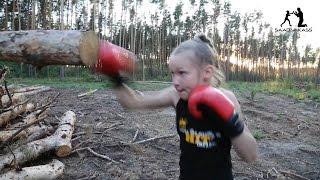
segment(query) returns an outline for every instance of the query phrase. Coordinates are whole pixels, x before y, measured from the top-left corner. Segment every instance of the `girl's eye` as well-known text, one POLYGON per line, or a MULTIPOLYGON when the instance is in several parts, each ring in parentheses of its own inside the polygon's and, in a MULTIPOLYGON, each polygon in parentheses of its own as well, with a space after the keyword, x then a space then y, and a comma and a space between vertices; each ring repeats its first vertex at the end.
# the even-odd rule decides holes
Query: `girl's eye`
POLYGON ((183 71, 179 71, 179 74, 183 75, 184 74, 187 72, 183 71))

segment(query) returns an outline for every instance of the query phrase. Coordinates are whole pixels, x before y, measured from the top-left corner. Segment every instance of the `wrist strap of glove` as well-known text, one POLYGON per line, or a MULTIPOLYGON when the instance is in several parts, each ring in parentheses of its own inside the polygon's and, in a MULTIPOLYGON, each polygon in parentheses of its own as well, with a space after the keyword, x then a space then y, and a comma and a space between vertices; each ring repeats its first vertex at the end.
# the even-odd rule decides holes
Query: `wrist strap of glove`
POLYGON ((228 122, 227 120, 227 122, 221 119, 208 107, 203 105, 200 105, 200 109, 202 110, 203 114, 203 115, 207 117, 209 121, 215 121, 214 125, 215 124, 218 128, 220 128, 223 133, 227 136, 231 138, 233 138, 239 135, 243 132, 244 128, 244 124, 239 118, 239 114, 235 112, 234 114, 228 122))
POLYGON ((239 117, 238 113, 235 113, 229 122, 225 123, 224 126, 223 130, 225 134, 231 138, 233 138, 240 135, 243 132, 244 128, 244 124, 239 118, 239 117))
POLYGON ((121 87, 126 80, 125 78, 119 75, 115 76, 110 77, 110 79, 112 83, 115 88, 121 87))

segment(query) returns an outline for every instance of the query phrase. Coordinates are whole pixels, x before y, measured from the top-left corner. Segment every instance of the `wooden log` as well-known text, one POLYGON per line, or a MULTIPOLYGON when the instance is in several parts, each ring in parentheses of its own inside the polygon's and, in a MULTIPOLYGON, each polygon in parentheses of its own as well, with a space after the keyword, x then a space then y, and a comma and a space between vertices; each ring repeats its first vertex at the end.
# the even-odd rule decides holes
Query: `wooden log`
POLYGON ((14 93, 22 93, 26 92, 33 91, 40 89, 43 89, 47 87, 48 86, 30 86, 26 87, 23 87, 14 89, 13 92, 14 93))
POLYGON ((26 106, 27 108, 26 104, 22 104, 22 105, 17 106, 11 110, 8 111, 1 114, 0 115, 0 127, 1 127, 9 123, 10 120, 14 119, 20 115, 21 114, 25 112, 26 112, 26 106))
MULTIPOLYGON (((9 138, 15 133, 17 133, 15 132, 19 130, 3 130, 5 131, 0 131, 0 143, 3 142, 9 138)), ((20 139, 18 138, 25 137, 23 138, 27 137, 27 132, 25 131, 23 131, 19 133, 13 140, 20 139)))
POLYGON ((92 31, 83 31, 67 30, 63 31, 59 30, 31 30, 27 31, 4 31, 0 32, 0 59, 8 61, 30 64, 32 64, 38 67, 42 67, 48 65, 92 65, 96 63, 98 55, 99 39, 97 35, 92 31))
POLYGON ((21 127, 26 125, 28 124, 35 123, 33 122, 37 121, 38 116, 46 116, 48 113, 48 109, 47 109, 42 112, 42 110, 38 110, 29 114, 24 118, 23 117, 22 122, 17 123, 9 127, 12 128, 21 128, 21 127), (42 114, 39 114, 40 113, 42 114))
MULTIPOLYGON (((42 138, 50 134, 51 134, 52 130, 53 132, 54 130, 52 126, 41 125, 43 126, 36 125, 34 125, 22 131, 18 134, 12 139, 13 141, 19 139, 24 138, 22 139, 27 139, 26 142, 31 142, 42 138)), ((11 130, 6 130, 0 131, 0 143, 5 141, 16 133, 19 129, 13 129, 11 130)))
POLYGON ((14 140, 28 137, 28 142, 31 142, 31 140, 41 139, 39 138, 42 137, 52 129, 52 127, 33 125, 30 124, 33 124, 37 123, 38 119, 41 118, 46 118, 47 116, 47 108, 45 111, 39 110, 27 115, 22 121, 13 125, 8 128, 9 130, 4 131, 0 131, 0 142, 4 142, 13 135, 21 128, 27 125, 31 126, 22 131, 18 134, 11 140, 14 140), (31 137, 29 138, 29 136, 33 136, 31 137), (38 114, 41 113, 40 115, 38 114))
POLYGON ((45 137, 51 134, 54 130, 52 126, 46 126, 42 125, 44 126, 35 126, 37 127, 32 129, 33 132, 30 132, 31 130, 28 132, 28 136, 26 142, 28 142, 28 143, 45 137))
POLYGON ((56 159, 53 159, 51 163, 44 165, 35 166, 29 167, 25 167, 20 171, 12 170, 4 174, 0 175, 0 179, 13 180, 42 180, 46 179, 47 180, 56 179, 62 175, 64 170, 64 164, 60 161, 56 159))
MULTIPOLYGON (((12 101, 12 105, 18 104, 19 102, 23 102, 25 100, 25 96, 23 94, 19 93, 15 94, 11 97, 12 101)), ((9 99, 8 95, 3 95, 1 98, 2 107, 8 107, 10 103, 10 99, 9 99)))
MULTIPOLYGON (((57 156, 62 157, 69 155, 71 152, 72 147, 71 146, 71 137, 73 132, 76 119, 75 113, 71 111, 67 111, 60 120, 59 125, 57 129, 54 134, 48 137, 29 143, 25 145, 21 146, 13 151, 15 157, 16 163, 21 164, 33 159, 35 159, 40 155, 45 152, 47 152, 54 149, 57 156)), ((8 153, 0 157, 0 171, 10 164, 14 159, 12 153, 8 153)))
POLYGON ((71 142, 72 136, 72 132, 73 134, 76 118, 76 117, 75 113, 71 111, 67 111, 61 119, 59 124, 59 128, 57 130, 53 135, 53 136, 57 137, 56 144, 56 152, 55 152, 58 157, 64 157, 70 154, 72 150, 71 142))
POLYGON ((29 112, 33 110, 35 108, 33 104, 31 103, 26 103, 28 104, 23 104, 15 106, 14 108, 8 111, 4 112, 1 114, 0 115, 0 127, 1 127, 7 124, 10 120, 14 119, 20 115, 25 112, 29 112))

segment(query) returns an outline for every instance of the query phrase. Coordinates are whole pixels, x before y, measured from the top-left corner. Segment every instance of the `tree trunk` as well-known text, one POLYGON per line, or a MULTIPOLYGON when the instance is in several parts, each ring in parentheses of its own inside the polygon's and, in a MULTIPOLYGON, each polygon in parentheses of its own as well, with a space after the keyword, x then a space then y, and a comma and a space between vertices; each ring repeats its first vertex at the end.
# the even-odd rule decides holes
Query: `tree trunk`
POLYGON ((54 159, 51 163, 44 165, 35 166, 22 168, 22 170, 20 171, 12 170, 0 176, 0 179, 7 179, 26 180, 31 179, 33 180, 37 180, 48 179, 48 180, 52 179, 56 179, 63 174, 64 168, 65 167, 63 163, 58 160, 54 159))
POLYGON ((8 0, 5 1, 7 2, 3 5, 5 6, 4 9, 5 13, 4 11, 5 15, 4 20, 5 18, 4 23, 4 30, 8 30, 8 0))
POLYGON ((28 64, 32 64, 36 66, 41 67, 48 65, 93 65, 96 63, 99 44, 99 40, 96 34, 91 31, 86 32, 70 30, 66 31, 52 30, 31 30, 29 31, 6 31, 0 32, 0 59, 8 61, 21 62, 28 64))
POLYGON ((318 57, 317 56, 318 60, 318 66, 316 74, 316 79, 315 77, 316 81, 315 83, 317 84, 320 84, 320 53, 318 57))

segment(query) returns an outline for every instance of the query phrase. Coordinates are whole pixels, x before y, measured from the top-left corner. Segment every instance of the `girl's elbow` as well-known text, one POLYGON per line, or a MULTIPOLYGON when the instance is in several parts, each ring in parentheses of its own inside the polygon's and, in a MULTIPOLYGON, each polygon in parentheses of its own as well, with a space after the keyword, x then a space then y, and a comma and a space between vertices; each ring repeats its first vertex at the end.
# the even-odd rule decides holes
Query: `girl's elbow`
POLYGON ((244 159, 245 162, 250 164, 255 162, 256 160, 257 162, 258 157, 257 153, 253 153, 249 155, 245 158, 244 159))
POLYGON ((245 157, 246 158, 243 158, 245 162, 250 163, 255 163, 253 162, 257 161, 258 157, 257 148, 257 143, 255 142, 253 146, 252 145, 251 150, 247 150, 250 152, 246 154, 245 157))

